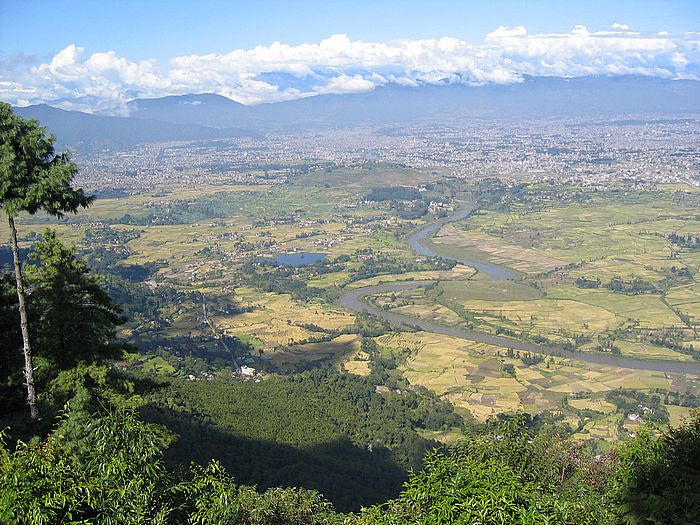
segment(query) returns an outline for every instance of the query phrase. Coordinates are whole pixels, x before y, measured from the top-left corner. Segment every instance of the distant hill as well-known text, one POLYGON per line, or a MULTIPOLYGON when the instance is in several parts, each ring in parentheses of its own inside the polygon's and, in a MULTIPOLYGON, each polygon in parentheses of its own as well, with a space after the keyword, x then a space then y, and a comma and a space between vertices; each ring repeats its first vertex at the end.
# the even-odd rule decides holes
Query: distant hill
POLYGON ((634 76, 613 77, 582 77, 570 79, 555 77, 526 78, 521 84, 472 86, 460 84, 429 85, 409 87, 390 84, 369 92, 337 95, 321 95, 290 101, 252 106, 244 106, 222 96, 207 94, 163 97, 156 99, 136 99, 129 104, 132 117, 151 118, 170 122, 222 127, 250 127, 258 129, 285 127, 303 127, 369 124, 393 124, 417 120, 461 117, 466 118, 530 118, 689 113, 700 112, 700 81, 672 80, 634 76))
POLYGON ((127 117, 113 117, 93 115, 75 111, 66 111, 42 104, 14 109, 17 114, 25 118, 36 119, 56 135, 58 149, 68 148, 79 151, 83 151, 98 147, 122 148, 150 142, 201 140, 235 137, 254 134, 252 132, 240 129, 206 127, 195 124, 177 124, 149 119, 139 119, 127 117))
POLYGON ((222 96, 214 94, 189 94, 185 95, 148 99, 137 99, 129 102, 127 106, 131 117, 143 119, 151 119, 180 124, 196 124, 204 126, 225 128, 230 127, 232 123, 243 122, 253 118, 251 108, 222 96))
POLYGON ((107 117, 60 110, 44 105, 16 109, 21 116, 36 118, 56 134, 60 143, 75 148, 103 145, 128 146, 143 142, 224 138, 271 131, 331 127, 347 127, 361 125, 392 126, 421 121, 439 121, 459 119, 513 119, 634 116, 687 114, 700 113, 700 82, 632 76, 584 77, 569 79, 554 77, 527 78, 520 84, 473 86, 449 84, 412 87, 387 85, 369 92, 337 95, 321 95, 285 102, 246 106, 217 94, 197 94, 133 100, 128 105, 130 117, 107 117))

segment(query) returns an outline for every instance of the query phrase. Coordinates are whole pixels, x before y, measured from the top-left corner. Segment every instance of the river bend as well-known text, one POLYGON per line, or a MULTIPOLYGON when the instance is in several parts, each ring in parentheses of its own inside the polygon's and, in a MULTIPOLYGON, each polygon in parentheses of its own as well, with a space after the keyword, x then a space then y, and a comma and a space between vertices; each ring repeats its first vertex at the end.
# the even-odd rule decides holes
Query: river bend
MULTIPOLYGON (((383 284, 358 288, 345 293, 338 300, 339 305, 354 312, 366 312, 395 324, 418 328, 423 331, 446 335, 471 341, 543 354, 559 356, 592 363, 630 369, 669 373, 692 374, 700 374, 700 362, 686 362, 662 360, 646 360, 594 352, 575 352, 538 344, 530 343, 482 332, 447 326, 397 313, 384 310, 367 303, 363 298, 388 292, 414 289, 431 284, 426 281, 412 281, 383 284)), ((409 236, 408 241, 410 247, 419 254, 451 260, 474 268, 495 280, 513 279, 515 275, 510 269, 497 265, 465 260, 439 253, 423 245, 421 241, 449 222, 454 222, 468 217, 473 211, 474 207, 466 207, 451 216, 429 224, 409 236)))

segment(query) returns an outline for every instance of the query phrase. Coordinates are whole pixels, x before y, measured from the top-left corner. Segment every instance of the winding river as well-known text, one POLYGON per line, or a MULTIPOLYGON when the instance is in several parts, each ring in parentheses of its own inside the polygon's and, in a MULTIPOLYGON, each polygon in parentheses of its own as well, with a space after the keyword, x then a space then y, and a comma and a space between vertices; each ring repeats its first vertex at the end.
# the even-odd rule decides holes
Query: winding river
POLYGON ((472 267, 481 272, 487 275, 494 280, 511 280, 515 278, 515 274, 508 268, 493 264, 466 260, 441 254, 422 244, 422 240, 428 237, 438 230, 446 224, 459 221, 471 215, 476 207, 473 206, 467 206, 462 208, 453 215, 439 220, 425 226, 408 237, 408 243, 411 249, 420 254, 425 256, 436 257, 454 261, 458 263, 472 267))
MULTIPOLYGON (((592 363, 639 370, 644 370, 668 373, 700 374, 700 362, 685 362, 661 360, 646 360, 594 352, 575 352, 553 347, 531 343, 471 330, 447 326, 397 313, 384 310, 367 303, 363 298, 388 292, 414 289, 428 285, 430 281, 410 281, 384 284, 357 288, 342 295, 338 300, 339 305, 356 313, 367 312, 395 324, 418 328, 424 331, 440 334, 472 341, 549 355, 554 355, 592 363)), ((515 275, 510 269, 497 265, 466 260, 442 254, 423 245, 421 241, 435 232, 445 224, 467 218, 475 209, 470 206, 461 209, 453 215, 427 225, 409 236, 408 241, 410 247, 421 255, 439 257, 473 267, 494 280, 514 279, 515 275)))

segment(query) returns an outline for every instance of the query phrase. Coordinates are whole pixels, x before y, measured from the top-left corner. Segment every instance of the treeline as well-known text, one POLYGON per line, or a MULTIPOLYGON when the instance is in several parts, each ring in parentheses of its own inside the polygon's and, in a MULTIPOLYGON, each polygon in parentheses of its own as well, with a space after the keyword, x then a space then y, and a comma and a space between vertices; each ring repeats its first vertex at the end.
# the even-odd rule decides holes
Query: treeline
POLYGON ((616 277, 608 282, 605 287, 614 292, 627 294, 628 295, 634 295, 654 293, 659 292, 653 284, 643 280, 643 279, 636 277, 632 279, 626 280, 616 277))
POLYGON ((400 218, 406 220, 412 220, 420 218, 428 212, 428 203, 422 200, 416 200, 414 201, 391 201, 389 208, 400 218))
POLYGON ((345 280, 345 284, 381 275, 397 275, 410 272, 428 270, 449 270, 455 266, 456 262, 434 257, 425 258, 420 261, 392 257, 368 248, 356 251, 352 256, 343 255, 331 260, 323 260, 307 265, 298 266, 280 265, 272 260, 264 259, 247 260, 241 267, 237 275, 239 284, 255 288, 264 292, 271 292, 291 295, 294 299, 305 302, 314 299, 334 300, 337 296, 339 291, 332 288, 321 288, 307 285, 307 280, 321 275, 343 271, 349 266, 350 276, 345 280), (359 261, 359 265, 348 265, 348 263, 359 261))
MULTIPOLYGON (((167 225, 190 224, 215 219, 222 219, 230 217, 240 206, 239 201, 232 199, 230 193, 221 192, 216 194, 204 196, 193 200, 176 199, 160 202, 155 202, 150 205, 146 205, 148 210, 146 213, 138 214, 127 213, 119 217, 104 220, 105 223, 138 226, 167 225)), ((72 219, 76 222, 81 222, 80 219, 72 219)))
POLYGON ((81 255, 85 258, 89 266, 94 270, 102 272, 111 270, 133 254, 127 245, 129 241, 136 239, 140 237, 140 231, 133 229, 122 230, 113 228, 107 225, 85 228, 83 243, 86 248, 82 251, 81 255))
POLYGON ((19 444, 14 451, 0 444, 0 521, 10 524, 59 523, 121 523, 282 525, 396 525, 413 523, 443 525, 559 524, 564 525, 624 525, 637 522, 682 525, 696 523, 700 514, 700 493, 696 490, 700 479, 700 413, 658 438, 646 431, 605 454, 597 454, 585 444, 568 441, 552 430, 532 431, 521 417, 493 420, 449 451, 432 450, 423 459, 422 468, 411 473, 400 494, 386 503, 363 508, 358 514, 340 514, 322 495, 313 490, 289 488, 263 489, 239 484, 217 460, 179 472, 168 469, 164 456, 170 439, 158 426, 145 423, 131 411, 121 410, 92 415, 76 410, 68 412, 45 441, 19 444))
POLYGON ((608 392, 605 397, 605 399, 615 405, 617 409, 623 413, 625 417, 635 415, 641 417, 643 420, 663 424, 669 423, 669 414, 667 409, 662 402, 661 394, 654 393, 648 394, 642 391, 627 389, 619 389, 608 392))
POLYGON ((672 233, 667 236, 668 240, 672 243, 685 248, 693 250, 700 249, 700 235, 694 234, 680 235, 676 233, 672 233))
MULTIPOLYGON (((472 200, 478 204, 480 208, 489 208, 501 211, 507 211, 517 206, 526 206, 528 210, 533 211, 544 209, 554 201, 561 203, 592 203, 597 196, 597 190, 573 185, 560 185, 553 182, 522 183, 501 179, 494 177, 477 180, 469 189, 472 195, 472 200)), ((616 194, 617 199, 622 198, 618 188, 612 188, 609 193, 616 194)))
POLYGON ((306 278, 311 273, 321 274, 332 271, 333 267, 322 262, 302 267, 296 267, 288 265, 279 265, 271 261, 259 260, 254 260, 244 263, 238 273, 240 284, 254 288, 264 292, 271 292, 291 295, 295 300, 307 302, 315 298, 320 298, 326 296, 328 292, 324 289, 307 285, 306 278))
POLYGON ((683 354, 690 355, 693 359, 700 360, 700 348, 691 343, 686 345, 684 342, 683 336, 675 330, 666 330, 657 335, 649 336, 648 339, 650 343, 670 349, 683 354))
MULTIPOLYGON (((658 293, 659 291, 653 284, 638 277, 630 279, 625 279, 618 277, 614 277, 603 286, 612 292, 630 295, 649 294, 658 293)), ((593 279, 581 276, 576 279, 575 283, 578 288, 587 289, 599 288, 602 284, 599 278, 593 279)))
POLYGON ((360 258, 361 262, 360 266, 352 270, 352 274, 347 282, 353 282, 385 274, 391 274, 396 275, 410 272, 428 270, 448 270, 453 268, 457 264, 453 261, 435 257, 430 257, 426 258, 421 262, 416 262, 415 259, 406 260, 405 258, 394 258, 368 248, 356 251, 355 256, 360 258))
POLYGON ((427 213, 430 200, 429 196, 412 187, 399 186, 375 187, 364 199, 370 202, 379 202, 390 201, 389 206, 399 218, 408 220, 417 219, 421 217, 427 213))
POLYGON ((575 283, 578 288, 587 289, 592 289, 597 288, 602 284, 599 278, 594 279, 590 279, 582 276, 575 279, 575 283))
POLYGON ((506 352, 506 356, 512 359, 515 358, 519 359, 525 366, 534 366, 541 363, 545 361, 545 357, 539 354, 534 354, 528 351, 524 352, 521 352, 510 347, 508 347, 506 352))

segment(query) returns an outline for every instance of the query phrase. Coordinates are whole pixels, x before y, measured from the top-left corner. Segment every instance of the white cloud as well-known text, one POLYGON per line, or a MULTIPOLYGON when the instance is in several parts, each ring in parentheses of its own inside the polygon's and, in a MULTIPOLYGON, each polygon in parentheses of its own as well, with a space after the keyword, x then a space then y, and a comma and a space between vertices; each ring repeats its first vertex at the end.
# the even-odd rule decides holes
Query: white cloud
POLYGON ((357 74, 352 76, 342 75, 330 78, 326 84, 321 86, 315 86, 315 91, 319 93, 342 93, 363 92, 370 91, 375 88, 378 84, 382 84, 386 82, 378 82, 366 79, 357 74))
POLYGON ((324 93, 363 92, 388 83, 412 86, 429 83, 503 84, 521 82, 525 76, 641 75, 698 79, 700 75, 700 33, 673 35, 663 32, 644 34, 632 31, 628 25, 616 22, 610 28, 594 32, 579 24, 566 33, 529 33, 524 26, 495 28, 479 46, 454 38, 369 42, 354 40, 344 34, 333 35, 316 43, 293 45, 278 42, 249 49, 237 49, 225 54, 187 55, 175 57, 164 65, 152 60, 132 61, 111 51, 86 54, 84 49, 72 43, 43 64, 0 72, 0 98, 15 104, 24 104, 60 100, 64 107, 81 107, 99 111, 120 113, 131 98, 162 96, 172 94, 214 92, 247 104, 281 101, 324 93), (295 79, 286 88, 277 78, 295 79))
POLYGON ((523 37, 527 35, 527 29, 523 26, 517 26, 514 28, 510 28, 506 26, 499 26, 496 30, 492 32, 487 34, 486 39, 514 38, 523 37))

